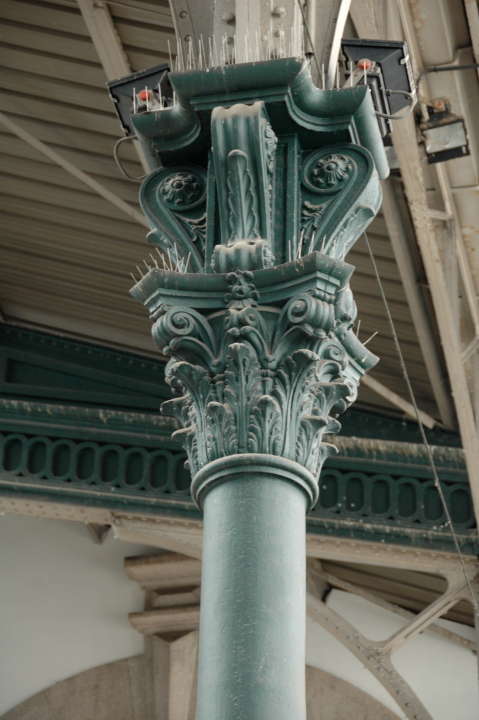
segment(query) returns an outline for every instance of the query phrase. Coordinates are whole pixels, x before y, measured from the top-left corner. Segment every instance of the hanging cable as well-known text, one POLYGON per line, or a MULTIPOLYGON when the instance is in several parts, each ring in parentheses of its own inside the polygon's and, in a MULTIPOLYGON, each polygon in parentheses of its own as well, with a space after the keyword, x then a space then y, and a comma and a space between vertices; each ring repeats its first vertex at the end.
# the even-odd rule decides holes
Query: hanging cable
POLYGON ((132 176, 126 171, 121 162, 118 155, 118 151, 121 144, 126 141, 136 139, 136 136, 132 135, 128 135, 118 139, 115 143, 113 147, 113 158, 116 165, 119 170, 124 177, 130 181, 138 183, 142 181, 147 175, 137 176, 139 177, 132 176))
POLYGON ((441 484, 434 458, 421 418, 415 395, 404 358, 392 315, 379 272, 373 251, 366 233, 364 233, 365 241, 382 300, 398 356, 402 372, 414 410, 419 428, 422 440, 426 450, 434 481, 453 540, 458 557, 460 561, 466 584, 470 593, 472 603, 476 617, 479 617, 479 604, 468 575, 463 555, 441 484))

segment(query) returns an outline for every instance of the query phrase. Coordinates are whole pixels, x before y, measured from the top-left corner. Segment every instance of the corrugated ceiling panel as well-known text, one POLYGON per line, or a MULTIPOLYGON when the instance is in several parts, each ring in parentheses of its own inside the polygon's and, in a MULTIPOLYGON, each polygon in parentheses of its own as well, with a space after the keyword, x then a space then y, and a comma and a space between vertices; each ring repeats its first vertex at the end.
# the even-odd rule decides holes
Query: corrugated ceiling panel
MULTIPOLYGON (((0 131, 0 151, 2 158, 0 193, 3 211, 0 249, 2 268, 0 299, 4 312, 12 320, 49 325, 65 332, 125 345, 142 351, 152 349, 145 312, 127 294, 132 281, 129 274, 148 252, 144 228, 19 139, 0 131)), ((111 157, 113 142, 120 134, 119 125, 105 89, 105 76, 75 1, 2 0, 0 11, 4 31, 0 40, 0 110, 14 118, 19 124, 130 204, 137 206, 138 185, 122 179, 111 157)), ((364 242, 360 240, 348 259, 358 267, 352 283, 361 316, 360 336, 363 341, 378 330, 368 347, 382 357, 374 376, 401 394, 407 395, 378 288, 364 242)), ((173 37, 167 2, 109 2, 115 25, 134 71, 168 59, 168 39, 173 37)), ((382 217, 374 222, 369 233, 420 404, 428 412, 436 413, 418 342, 382 217)), ((132 147, 121 148, 130 175, 142 174, 132 147)), ((365 387, 361 388, 361 402, 375 406, 389 406, 365 387)))

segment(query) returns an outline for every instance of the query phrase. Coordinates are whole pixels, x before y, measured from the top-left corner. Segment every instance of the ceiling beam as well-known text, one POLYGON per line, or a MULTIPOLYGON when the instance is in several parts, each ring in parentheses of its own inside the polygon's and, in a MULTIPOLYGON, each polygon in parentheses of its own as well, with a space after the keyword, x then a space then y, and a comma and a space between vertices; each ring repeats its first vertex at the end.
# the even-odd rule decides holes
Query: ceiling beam
MULTIPOLYGON (((116 29, 106 2, 96 2, 92 0, 77 0, 84 21, 108 81, 118 80, 132 73, 128 59, 116 29)), ((135 140, 134 146, 145 173, 149 173, 151 169, 139 142, 135 140)))
MULTIPOLYGON (((471 398, 472 390, 469 386, 462 357, 459 322, 455 316, 451 293, 439 247, 440 239, 431 219, 422 167, 422 161, 418 146, 414 119, 411 115, 393 122, 393 142, 398 159, 405 191, 430 290, 448 372, 466 460, 476 516, 479 520, 479 478, 477 470, 479 466, 479 436, 471 398)), ((418 47, 413 25, 410 21, 408 4, 401 0, 398 4, 401 15, 396 14, 392 19, 395 28, 387 34, 396 38, 401 34, 401 22, 411 53, 418 47)), ((351 7, 353 21, 360 36, 381 39, 372 31, 363 7, 364 0, 357 0, 351 7)))
MULTIPOLYGON (((120 211, 139 223, 143 226, 149 228, 146 218, 132 206, 113 193, 104 186, 89 175, 81 170, 75 165, 63 157, 53 149, 19 126, 17 120, 13 121, 4 113, 0 111, 0 124, 2 125, 13 134, 22 139, 32 147, 47 157, 56 164, 60 166, 66 171, 116 207, 120 211)), ((12 112, 14 112, 14 107, 12 107, 12 112)))
POLYGON ((318 593, 312 591, 312 584, 310 582, 306 598, 307 614, 309 619, 323 628, 352 653, 383 687, 400 707, 403 712, 403 717, 409 720, 434 720, 413 690, 392 663, 389 652, 383 650, 383 643, 369 640, 354 626, 319 597, 318 593))
MULTIPOLYGON (((319 560, 311 560, 315 573, 332 587, 337 588, 356 595, 376 605, 410 620, 415 617, 417 612, 403 607, 408 595, 409 588, 405 586, 404 594, 394 596, 394 601, 387 600, 386 596, 393 593, 388 593, 384 590, 368 583, 369 577, 352 566, 335 566, 326 562, 326 570, 319 560), (333 572, 328 566, 333 566, 333 572)), ((455 644, 473 651, 476 647, 476 643, 461 635, 442 626, 437 623, 433 623, 426 629, 431 632, 442 637, 455 644)), ((421 601, 417 601, 418 607, 421 601)), ((448 619, 453 619, 450 615, 448 619)))
MULTIPOLYGON (((364 375, 361 382, 376 394, 390 402, 394 406, 402 411, 413 420, 417 421, 417 414, 413 404, 409 402, 385 385, 377 380, 371 375, 364 375)), ((437 424, 435 419, 426 412, 419 410, 419 417, 423 425, 431 429, 437 424)))
MULTIPOLYGON (((467 17, 475 61, 479 64, 479 5, 478 0, 464 0, 466 13, 467 17)), ((479 67, 477 71, 479 77, 479 67)))
POLYGON ((390 178, 383 183, 383 212, 386 225, 401 279, 411 312, 411 316, 414 324, 434 396, 442 422, 447 428, 453 428, 456 422, 453 402, 449 391, 441 362, 442 352, 436 340, 431 318, 418 280, 415 259, 413 255, 409 236, 412 229, 409 221, 405 220, 398 199, 398 188, 394 188, 394 181, 390 178))

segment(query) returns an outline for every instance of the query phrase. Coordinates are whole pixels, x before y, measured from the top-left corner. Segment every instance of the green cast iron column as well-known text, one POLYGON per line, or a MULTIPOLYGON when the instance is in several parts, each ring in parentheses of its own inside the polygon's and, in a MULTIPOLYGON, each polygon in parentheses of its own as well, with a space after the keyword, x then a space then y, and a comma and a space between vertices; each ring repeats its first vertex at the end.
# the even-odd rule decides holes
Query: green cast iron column
POLYGON ((296 480, 307 483, 309 473, 295 463, 266 455, 240 455, 211 462, 195 477, 197 481, 210 480, 212 487, 204 496, 204 524, 197 720, 304 720, 305 712, 305 509, 311 498, 306 485, 302 487, 296 480))
POLYGON ((152 227, 149 239, 168 260, 157 266, 145 261, 147 271, 130 292, 149 309, 154 341, 168 360, 165 375, 175 398, 164 403, 163 412, 176 418, 192 478, 192 495, 204 514, 204 534, 197 720, 305 720, 305 510, 316 503, 321 465, 335 449, 324 438, 339 431, 338 416, 355 400, 360 377, 378 361, 353 333, 357 310, 348 282, 354 268, 343 259, 381 206, 379 176, 388 170, 368 87, 321 91, 312 84, 308 64, 298 57, 264 61, 169 74, 177 102, 173 107, 152 107, 133 116, 136 131, 162 164, 143 183, 139 199, 152 227))

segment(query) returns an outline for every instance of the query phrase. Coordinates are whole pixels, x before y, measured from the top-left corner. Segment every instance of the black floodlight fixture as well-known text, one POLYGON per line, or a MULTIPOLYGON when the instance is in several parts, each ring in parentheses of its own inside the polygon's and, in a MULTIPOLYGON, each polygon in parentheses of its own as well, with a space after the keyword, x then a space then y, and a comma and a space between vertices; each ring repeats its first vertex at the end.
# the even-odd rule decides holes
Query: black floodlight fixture
POLYGON ((162 64, 127 76, 119 80, 109 82, 107 85, 111 99, 112 99, 124 133, 128 136, 136 134, 130 120, 131 115, 140 112, 152 110, 172 103, 172 90, 167 77, 170 69, 168 64, 162 64))
POLYGON ((438 98, 427 104, 426 108, 428 120, 421 122, 420 127, 422 134, 428 163, 434 163, 443 162, 454 158, 463 157, 470 154, 468 140, 464 120, 451 112, 448 100, 444 98, 438 98))
POLYGON ((359 39, 343 39, 342 44, 342 51, 346 61, 345 74, 352 84, 358 84, 363 82, 370 87, 381 133, 384 138, 390 134, 390 118, 404 108, 411 107, 415 104, 416 96, 415 85, 406 42, 359 39))

